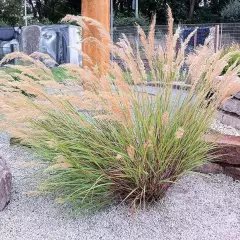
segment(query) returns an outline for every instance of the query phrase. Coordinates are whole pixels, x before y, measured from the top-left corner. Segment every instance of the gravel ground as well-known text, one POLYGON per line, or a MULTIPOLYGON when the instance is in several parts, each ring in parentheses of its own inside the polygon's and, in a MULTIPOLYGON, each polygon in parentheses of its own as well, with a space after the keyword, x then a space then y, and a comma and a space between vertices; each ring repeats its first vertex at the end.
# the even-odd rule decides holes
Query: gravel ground
POLYGON ((195 173, 184 177, 174 186, 169 191, 163 200, 150 208, 132 216, 125 206, 110 209, 106 211, 98 213, 90 217, 82 216, 72 217, 71 208, 65 208, 55 204, 53 198, 48 196, 29 197, 23 193, 34 190, 37 183, 37 179, 35 173, 37 169, 23 167, 24 163, 34 161, 34 154, 22 148, 14 147, 9 147, 9 137, 5 134, 0 134, 0 154, 5 157, 13 172, 13 183, 12 200, 9 206, 2 212, 0 212, 0 240, 54 240, 93 240, 97 239, 108 240, 131 240, 135 239, 146 240, 181 240, 234 240, 240 239, 240 182, 235 181, 231 178, 223 175, 208 176, 195 173))

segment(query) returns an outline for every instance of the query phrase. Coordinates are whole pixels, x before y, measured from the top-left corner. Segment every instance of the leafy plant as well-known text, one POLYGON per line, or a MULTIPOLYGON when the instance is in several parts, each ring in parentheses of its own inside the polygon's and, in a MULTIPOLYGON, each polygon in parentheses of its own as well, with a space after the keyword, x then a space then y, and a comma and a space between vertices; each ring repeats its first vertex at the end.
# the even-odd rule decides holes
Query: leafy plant
POLYGON ((228 65, 224 68, 223 73, 225 74, 227 72, 228 68, 235 64, 235 62, 238 66, 240 63, 240 53, 236 53, 228 62, 228 65))
POLYGON ((228 48, 224 51, 223 55, 226 54, 233 52, 234 52, 234 54, 229 60, 227 65, 223 70, 222 74, 225 74, 231 66, 238 65, 240 65, 240 48, 238 44, 234 44, 228 48))
MULTIPOLYGON (((5 27, 10 25, 5 21, 4 22, 1 18, 0 20, 0 27, 5 27)), ((0 58, 1 60, 1 55, 0 58)))
MULTIPOLYGON (((184 174, 214 158, 209 152, 214 149, 214 145, 204 141, 203 137, 207 130, 217 108, 225 98, 235 91, 240 91, 240 84, 236 77, 239 72, 240 67, 235 65, 229 68, 220 81, 216 80, 234 53, 229 53, 222 56, 222 50, 214 53, 206 46, 202 46, 193 54, 188 56, 187 62, 188 66, 187 80, 192 86, 189 91, 183 87, 176 91, 171 88, 174 81, 179 81, 183 65, 186 59, 184 53, 191 34, 176 53, 176 46, 180 32, 179 28, 173 35, 173 19, 169 8, 169 32, 166 38, 166 46, 156 46, 154 41, 155 27, 155 18, 150 27, 148 37, 139 26, 138 30, 145 57, 148 61, 151 79, 156 84, 154 96, 149 95, 149 88, 145 85, 148 75, 138 49, 134 52, 128 39, 124 37, 115 45, 109 47, 124 63, 124 70, 115 62, 101 66, 92 62, 88 55, 82 55, 90 64, 85 69, 70 63, 59 67, 67 69, 69 76, 78 77, 71 81, 71 88, 57 83, 50 69, 46 68, 41 62, 19 53, 10 54, 0 63, 18 57, 29 62, 36 68, 41 70, 34 80, 25 74, 14 73, 21 81, 13 81, 13 77, 3 73, 0 77, 0 98, 1 104, 0 111, 5 117, 5 122, 1 122, 2 129, 7 130, 16 137, 21 138, 22 144, 27 144, 39 154, 48 167, 46 171, 46 181, 39 187, 42 192, 56 194, 56 202, 71 202, 77 204, 80 208, 97 209, 116 203, 124 202, 129 203, 132 209, 142 207, 163 197, 168 188, 184 174), (211 101, 206 101, 206 96, 214 86, 215 90, 211 97, 211 101), (22 90, 35 95, 34 99, 22 94, 22 90), (108 70, 106 75, 98 70, 103 68, 108 70)), ((110 42, 111 38, 97 21, 84 17, 67 16, 64 21, 74 21, 85 27, 90 24, 99 30, 103 38, 110 42)), ((104 53, 107 47, 95 39, 95 43, 104 53)), ((87 29, 91 35, 83 41, 92 42, 91 29, 87 29)), ((28 71, 28 67, 22 65, 21 69, 28 71)))
POLYGON ((134 17, 136 16, 128 17, 124 16, 123 14, 119 14, 115 19, 114 22, 114 26, 117 27, 132 26, 136 26, 134 25, 138 24, 142 26, 146 26, 150 23, 149 22, 148 18, 140 14, 138 18, 134 17))
POLYGON ((222 19, 229 22, 239 22, 240 18, 240 1, 238 0, 232 0, 222 9, 221 14, 222 19))

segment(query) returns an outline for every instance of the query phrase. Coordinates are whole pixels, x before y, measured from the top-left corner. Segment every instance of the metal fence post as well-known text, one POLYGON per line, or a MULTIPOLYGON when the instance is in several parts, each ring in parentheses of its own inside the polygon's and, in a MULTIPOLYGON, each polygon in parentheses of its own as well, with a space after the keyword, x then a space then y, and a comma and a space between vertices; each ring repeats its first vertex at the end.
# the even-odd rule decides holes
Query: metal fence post
POLYGON ((197 45, 197 37, 198 35, 197 30, 194 35, 194 49, 196 49, 197 45))
POLYGON ((219 49, 219 25, 216 25, 215 28, 215 51, 216 53, 219 49))
POLYGON ((221 22, 221 26, 220 37, 220 50, 222 48, 222 44, 223 32, 223 24, 221 22))
MULTIPOLYGON (((110 25, 110 30, 111 34, 112 42, 114 41, 114 28, 113 30, 114 24, 114 11, 113 4, 113 0, 111 0, 111 11, 110 16, 111 20, 110 25)), ((112 63, 113 61, 113 49, 111 49, 111 56, 110 56, 112 63)))

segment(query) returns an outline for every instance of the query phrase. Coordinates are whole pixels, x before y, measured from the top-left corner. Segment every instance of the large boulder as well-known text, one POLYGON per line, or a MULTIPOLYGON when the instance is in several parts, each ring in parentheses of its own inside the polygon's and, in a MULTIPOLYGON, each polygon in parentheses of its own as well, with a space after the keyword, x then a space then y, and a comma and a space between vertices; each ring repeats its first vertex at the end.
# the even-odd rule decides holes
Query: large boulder
POLYGON ((236 180, 240 180, 240 168, 238 167, 228 166, 224 168, 224 173, 229 176, 236 180))
POLYGON ((221 107, 221 109, 225 111, 226 112, 232 113, 234 114, 238 114, 236 115, 240 116, 240 103, 239 99, 230 99, 224 103, 221 107))
POLYGON ((219 174, 223 173, 223 167, 220 165, 216 163, 212 163, 211 162, 207 163, 195 169, 196 172, 198 172, 206 174, 219 174))
POLYGON ((196 169, 200 172, 205 173, 213 173, 217 174, 219 173, 223 173, 231 177, 236 180, 240 180, 240 137, 218 134, 209 134, 204 136, 204 140, 208 142, 215 143, 217 148, 210 154, 216 154, 216 158, 214 163, 208 163, 201 167, 202 168, 196 169))
POLYGON ((240 92, 236 94, 235 95, 234 97, 240 100, 240 92))
POLYGON ((7 205, 10 201, 11 194, 12 180, 12 175, 8 166, 7 165, 5 160, 0 156, 0 211, 2 211, 7 205))
POLYGON ((204 140, 206 141, 215 143, 217 145, 217 149, 215 151, 216 157, 217 155, 216 162, 219 163, 227 165, 240 165, 240 137, 218 134, 208 134, 210 135, 205 135, 204 140))
POLYGON ((220 121, 223 124, 231 126, 239 130, 240 130, 240 118, 236 116, 229 114, 231 113, 219 111, 217 115, 216 114, 216 119, 220 121))

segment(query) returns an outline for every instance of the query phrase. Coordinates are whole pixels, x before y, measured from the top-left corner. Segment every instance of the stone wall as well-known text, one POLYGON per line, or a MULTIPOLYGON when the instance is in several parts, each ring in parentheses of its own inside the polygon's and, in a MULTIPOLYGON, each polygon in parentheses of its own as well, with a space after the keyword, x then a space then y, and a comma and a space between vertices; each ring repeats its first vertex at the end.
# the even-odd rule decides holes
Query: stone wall
POLYGON ((222 105, 220 110, 217 115, 217 119, 222 123, 228 125, 229 125, 239 130, 240 130, 240 91, 239 93, 235 95, 232 99, 230 99, 222 105))
POLYGON ((222 173, 228 175, 232 177, 236 180, 240 180, 240 137, 218 134, 208 134, 210 135, 205 135, 204 140, 208 142, 215 143, 217 147, 211 154, 215 154, 216 158, 214 162, 205 164, 205 165, 197 169, 196 170, 203 173, 210 173, 217 174, 222 173))

